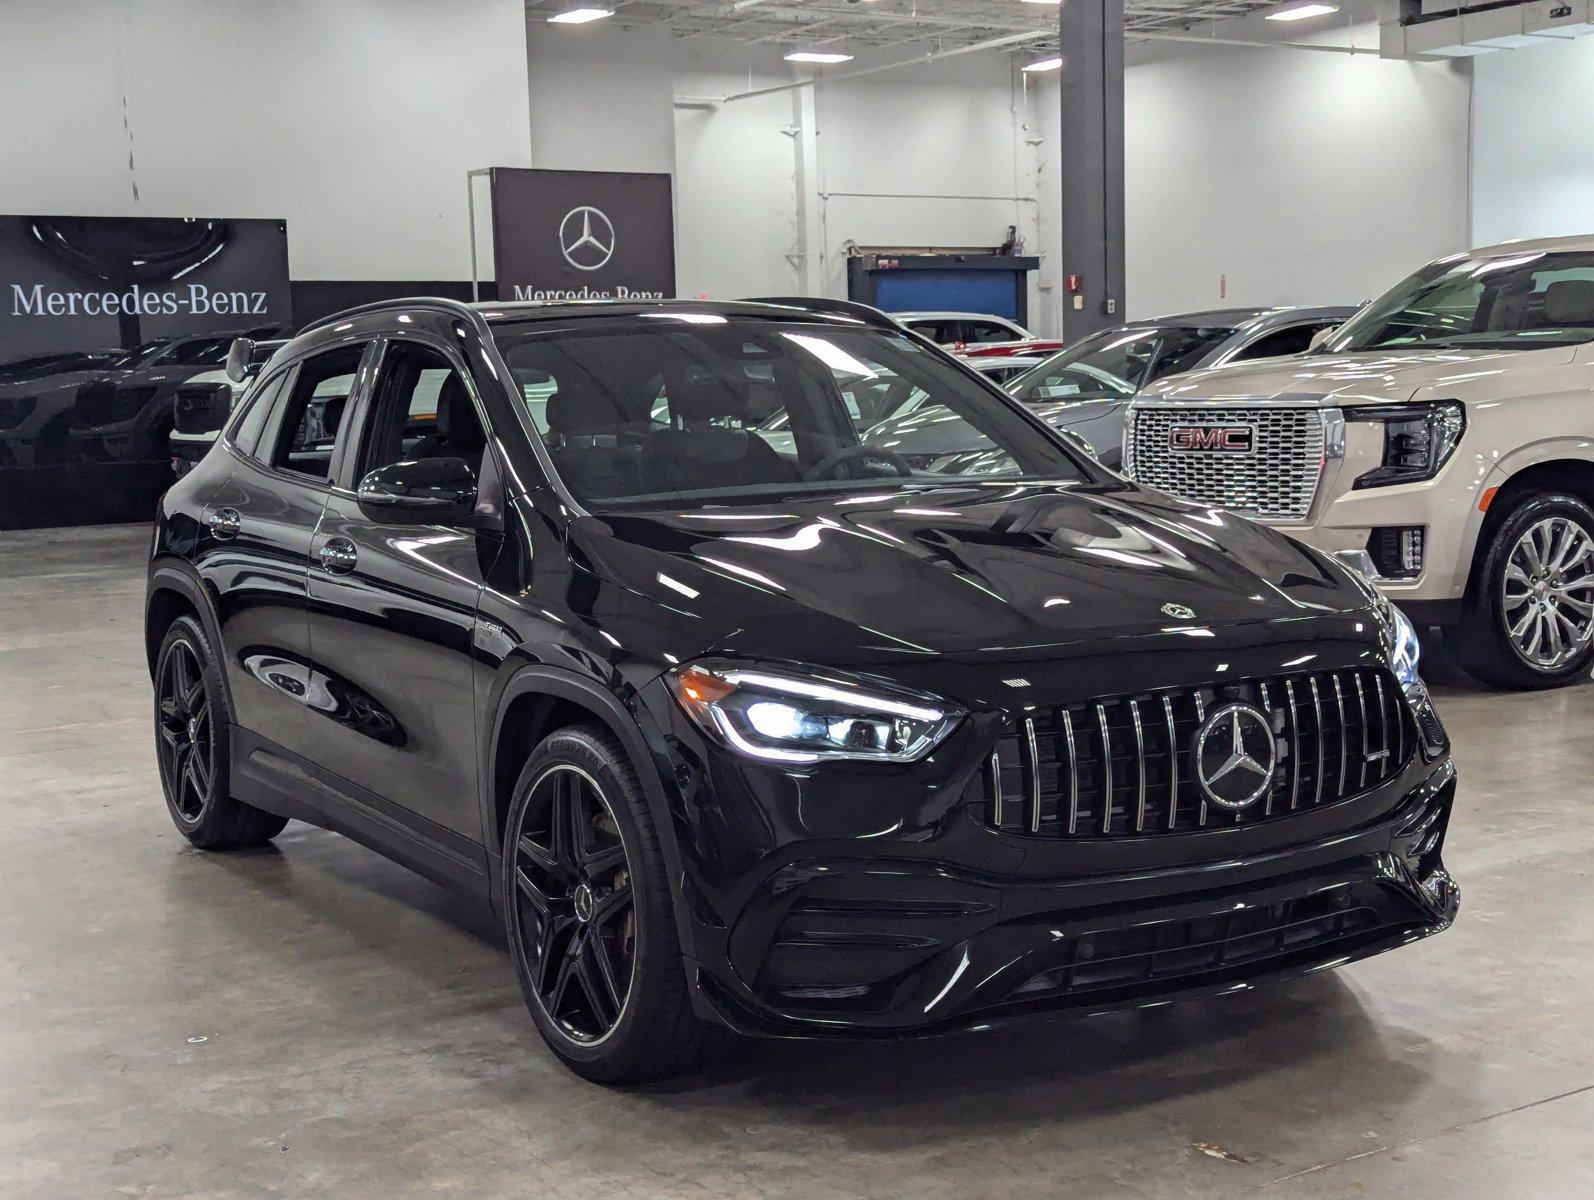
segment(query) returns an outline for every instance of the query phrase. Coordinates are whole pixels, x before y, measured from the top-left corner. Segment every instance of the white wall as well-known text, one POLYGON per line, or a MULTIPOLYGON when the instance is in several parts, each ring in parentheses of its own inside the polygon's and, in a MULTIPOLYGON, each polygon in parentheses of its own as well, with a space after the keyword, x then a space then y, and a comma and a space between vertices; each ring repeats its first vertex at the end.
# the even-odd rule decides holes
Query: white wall
MULTIPOLYGON (((1131 316, 1214 307, 1221 304, 1356 303, 1380 293, 1422 262, 1467 246, 1467 116, 1469 85, 1464 67, 1279 48, 1181 47, 1129 67, 1126 80, 1126 222, 1128 310, 1131 316), (1228 298, 1220 298, 1220 279, 1227 275, 1228 298)), ((1353 29, 1335 38, 1349 45, 1359 33, 1353 29)), ((1360 31, 1361 43, 1377 42, 1371 31, 1360 31)))
POLYGON ((652 172, 673 172, 675 163, 671 59, 673 39, 661 29, 633 30, 548 25, 545 12, 527 13, 525 41, 527 53, 523 69, 529 72, 531 166, 544 169, 652 172))
POLYGON ((374 0, 7 0, 0 4, 0 212, 100 215, 281 217, 289 224, 290 270, 296 279, 466 279, 469 274, 465 171, 486 165, 523 165, 527 157, 527 76, 521 0, 450 0, 446 5, 374 0))
POLYGON ((1594 233, 1594 61, 1594 36, 1481 56, 1475 62, 1473 193, 1473 240, 1478 246, 1516 238, 1594 233))

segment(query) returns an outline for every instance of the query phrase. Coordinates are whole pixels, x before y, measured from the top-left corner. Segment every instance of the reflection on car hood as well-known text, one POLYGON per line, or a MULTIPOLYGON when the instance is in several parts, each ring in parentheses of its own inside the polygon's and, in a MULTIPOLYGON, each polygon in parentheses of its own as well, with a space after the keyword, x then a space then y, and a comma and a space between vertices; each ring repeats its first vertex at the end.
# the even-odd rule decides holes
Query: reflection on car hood
POLYGON ((1105 639, 1159 637, 1183 650, 1198 636, 1206 649, 1222 650, 1226 628, 1272 624, 1280 641, 1302 636, 1301 622, 1362 609, 1368 601, 1344 570, 1273 530, 1122 482, 1084 485, 1000 484, 922 489, 884 487, 872 495, 810 497, 754 506, 604 515, 576 521, 570 532, 574 556, 601 579, 693 619, 695 645, 675 648, 688 654, 729 643, 763 656, 839 665, 910 655, 1061 657, 1071 645, 1099 653, 1105 639))
POLYGON ((1149 386, 1141 394, 1141 399, 1218 403, 1273 398, 1314 399, 1338 405, 1373 404, 1407 400, 1423 389, 1473 380, 1515 368, 1529 358, 1545 365, 1572 360, 1574 347, 1549 347, 1535 350, 1400 350, 1281 358, 1200 370, 1173 376, 1149 386))

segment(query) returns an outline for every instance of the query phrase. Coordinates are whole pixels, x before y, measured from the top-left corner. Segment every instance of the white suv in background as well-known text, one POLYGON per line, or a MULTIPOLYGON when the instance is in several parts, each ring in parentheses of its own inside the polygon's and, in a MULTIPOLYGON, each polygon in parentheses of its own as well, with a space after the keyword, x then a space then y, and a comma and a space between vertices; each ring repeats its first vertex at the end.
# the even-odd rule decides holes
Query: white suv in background
POLYGON ((897 322, 941 345, 962 345, 1033 340, 1035 335, 1015 322, 1000 316, 967 312, 915 311, 889 314, 897 322))
POLYGON ((1355 563, 1419 624, 1440 625, 1469 673, 1499 686, 1545 688, 1585 676, 1594 657, 1594 236, 1507 244, 1436 260, 1363 309, 1307 355, 1194 372, 1151 386, 1131 403, 1125 435, 1125 471, 1140 482, 1281 527, 1299 539, 1355 563))

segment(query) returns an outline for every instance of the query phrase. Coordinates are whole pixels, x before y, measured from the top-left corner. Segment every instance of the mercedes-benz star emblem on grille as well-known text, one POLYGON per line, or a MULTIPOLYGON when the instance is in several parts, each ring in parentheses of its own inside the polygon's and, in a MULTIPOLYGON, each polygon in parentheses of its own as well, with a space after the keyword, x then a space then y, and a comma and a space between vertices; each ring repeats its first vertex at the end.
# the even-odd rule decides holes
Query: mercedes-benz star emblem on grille
POLYGON ((1225 426, 1172 426, 1168 433, 1170 449, 1181 452, 1204 451, 1240 453, 1248 453, 1253 449, 1255 428, 1249 425, 1229 425, 1225 426))
POLYGON ((1195 618, 1195 611, 1187 606, 1175 603, 1162 604, 1160 611, 1168 617, 1181 620, 1190 620, 1195 618))
POLYGON ((562 255, 572 266, 584 271, 598 270, 609 262, 614 252, 616 239, 611 221, 601 210, 590 206, 580 206, 571 210, 563 217, 559 230, 559 239, 562 255))
POLYGON ((1195 751, 1197 776, 1203 792, 1211 802, 1226 810, 1237 811, 1245 809, 1260 799, 1272 784, 1276 757, 1276 749, 1271 723, 1262 711, 1248 703, 1234 702, 1222 705, 1209 714, 1198 734, 1195 751))

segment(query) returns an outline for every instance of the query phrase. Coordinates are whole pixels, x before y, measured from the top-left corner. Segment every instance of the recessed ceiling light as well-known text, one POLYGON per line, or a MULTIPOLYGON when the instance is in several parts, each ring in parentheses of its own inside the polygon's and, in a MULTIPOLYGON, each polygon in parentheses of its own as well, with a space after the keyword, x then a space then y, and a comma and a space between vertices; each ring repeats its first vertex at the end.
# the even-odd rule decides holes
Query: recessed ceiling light
POLYGON ((1338 11, 1338 5, 1330 3, 1307 3, 1269 13, 1265 19, 1275 21, 1294 21, 1332 14, 1338 11))
POLYGON ((551 15, 547 19, 547 23, 582 24, 589 23, 606 18, 612 15, 612 11, 607 9, 592 7, 583 7, 564 11, 551 15))
POLYGON ((795 62, 825 64, 833 64, 849 61, 854 57, 850 54, 837 52, 803 51, 788 52, 784 57, 785 61, 795 62))
POLYGON ((1062 59, 1058 57, 1052 57, 1027 64, 1022 67, 1023 72, 1042 72, 1056 70, 1062 65, 1062 59))

